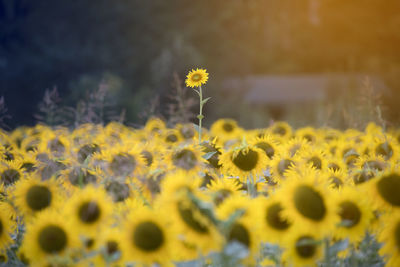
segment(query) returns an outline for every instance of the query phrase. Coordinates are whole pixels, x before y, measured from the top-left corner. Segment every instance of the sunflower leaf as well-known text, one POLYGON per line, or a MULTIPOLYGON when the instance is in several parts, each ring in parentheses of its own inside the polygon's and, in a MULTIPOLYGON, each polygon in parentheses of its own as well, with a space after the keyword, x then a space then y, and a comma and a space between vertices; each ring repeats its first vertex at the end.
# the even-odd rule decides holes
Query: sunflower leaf
POLYGON ((218 153, 215 151, 211 151, 213 152, 209 152, 203 155, 202 154, 202 158, 206 159, 207 160, 211 158, 215 153, 218 153))
POLYGON ((194 127, 198 134, 200 131, 199 126, 195 124, 193 124, 194 127))
POLYGON ((199 95, 197 96, 201 97, 201 95, 199 91, 195 89, 192 90, 194 91, 199 95))
POLYGON ((203 100, 202 100, 201 104, 203 105, 208 102, 209 99, 211 99, 211 97, 209 97, 207 98, 203 100))
POLYGON ((335 255, 339 252, 344 250, 348 248, 349 244, 349 240, 347 239, 340 241, 335 243, 334 245, 330 247, 330 252, 335 255))

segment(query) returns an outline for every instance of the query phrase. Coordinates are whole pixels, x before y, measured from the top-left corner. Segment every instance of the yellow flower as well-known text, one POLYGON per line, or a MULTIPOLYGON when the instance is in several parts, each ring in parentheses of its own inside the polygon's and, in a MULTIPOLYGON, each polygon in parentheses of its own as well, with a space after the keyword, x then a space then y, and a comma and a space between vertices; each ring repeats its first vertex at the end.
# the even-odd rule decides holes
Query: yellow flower
POLYGON ((195 70, 191 70, 187 76, 186 82, 186 86, 194 88, 194 87, 198 87, 204 84, 208 81, 208 74, 205 69, 198 69, 198 68, 195 70))

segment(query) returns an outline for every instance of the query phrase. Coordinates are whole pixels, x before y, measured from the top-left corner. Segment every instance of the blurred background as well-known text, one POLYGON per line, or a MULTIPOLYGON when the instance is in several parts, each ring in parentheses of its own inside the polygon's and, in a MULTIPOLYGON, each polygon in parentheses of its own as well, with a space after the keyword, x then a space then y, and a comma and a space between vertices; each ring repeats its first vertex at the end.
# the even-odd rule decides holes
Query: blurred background
POLYGON ((400 121, 400 2, 396 0, 250 0, 215 1, 159 0, 144 1, 134 0, 90 0, 68 1, 40 0, 0 0, 0 97, 0 121, 11 128, 21 125, 32 125, 38 121, 57 124, 70 120, 72 126, 85 121, 104 122, 117 119, 131 125, 141 125, 150 116, 161 116, 170 123, 194 121, 189 111, 197 113, 195 93, 184 87, 184 79, 189 70, 196 67, 207 68, 211 78, 204 89, 204 95, 213 97, 205 106, 206 126, 221 117, 235 118, 243 127, 265 127, 275 120, 286 120, 295 126, 362 127, 370 120, 396 126, 400 121), (101 108, 101 118, 94 116, 92 110, 101 108))

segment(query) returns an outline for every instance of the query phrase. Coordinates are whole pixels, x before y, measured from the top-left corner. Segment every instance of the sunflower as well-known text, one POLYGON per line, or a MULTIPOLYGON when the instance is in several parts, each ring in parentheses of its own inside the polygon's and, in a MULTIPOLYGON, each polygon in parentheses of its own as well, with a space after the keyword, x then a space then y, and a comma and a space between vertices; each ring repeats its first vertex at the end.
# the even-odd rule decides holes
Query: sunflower
POLYGON ((203 147, 202 151, 207 154, 208 153, 214 153, 212 156, 207 159, 209 166, 216 169, 220 169, 222 165, 220 164, 219 163, 219 158, 222 153, 222 149, 217 143, 217 138, 218 137, 214 138, 212 142, 208 141, 202 142, 201 146, 203 147))
POLYGON ((38 266, 43 266, 51 262, 53 256, 66 256, 74 254, 76 249, 79 245, 79 241, 73 227, 66 222, 65 217, 52 210, 48 210, 41 213, 37 216, 33 222, 27 225, 25 236, 22 245, 24 254, 31 264, 38 266))
POLYGON ((123 266, 123 258, 125 254, 122 249, 121 242, 123 237, 123 233, 118 228, 114 227, 113 228, 109 228, 103 233, 99 237, 99 238, 94 247, 94 251, 100 252, 100 254, 93 259, 90 260, 94 266, 123 266))
POLYGON ((65 205, 65 213, 69 219, 76 229, 79 229, 82 234, 89 233, 87 234, 93 233, 100 230, 102 226, 103 226, 109 222, 112 210, 112 200, 108 196, 106 192, 101 188, 96 188, 91 185, 87 185, 84 189, 76 192, 69 200, 65 205))
POLYGON ((244 130, 242 129, 238 126, 236 121, 232 119, 224 118, 225 119, 220 119, 214 122, 211 126, 210 131, 212 136, 216 137, 223 143, 229 140, 240 139, 242 134, 244 130))
POLYGON ((65 133, 61 133, 60 130, 58 133, 50 130, 43 133, 42 133, 40 145, 39 143, 38 147, 38 151, 43 151, 47 149, 51 152, 50 153, 57 157, 61 157, 70 153, 70 142, 65 133))
POLYGON ((285 140, 290 139, 288 138, 292 136, 292 130, 291 126, 287 123, 282 121, 276 121, 278 122, 274 122, 272 126, 270 128, 271 133, 281 140, 285 140))
POLYGON ((21 169, 22 165, 20 161, 10 161, 8 162, 0 162, 0 179, 2 184, 7 187, 13 185, 24 176, 21 169))
POLYGON ((263 170, 267 168, 267 166, 269 159, 262 149, 249 145, 239 147, 235 148, 223 153, 220 158, 220 164, 222 164, 222 170, 224 174, 229 175, 235 176, 239 177, 242 181, 246 181, 247 179, 251 179, 255 180, 258 175, 261 175, 263 170))
POLYGON ((191 195, 203 203, 208 203, 209 198, 199 190, 199 187, 201 180, 195 177, 188 176, 183 172, 176 172, 178 173, 168 174, 162 183, 162 193, 155 204, 156 207, 167 210, 172 213, 171 219, 179 236, 179 240, 188 247, 194 247, 196 252, 207 253, 211 251, 219 249, 222 243, 222 239, 211 219, 202 213, 198 206, 188 197, 191 195))
POLYGON ((66 190, 70 192, 71 191, 77 190, 81 187, 83 187, 89 184, 96 184, 100 180, 99 178, 100 170, 96 169, 94 172, 92 169, 85 168, 80 166, 73 166, 73 167, 60 171, 60 177, 59 177, 62 182, 62 184, 66 190))
POLYGON ((143 207, 131 213, 124 222, 124 235, 122 235, 121 243, 121 247, 124 252, 123 255, 123 261, 126 263, 130 263, 149 264, 147 265, 168 263, 171 259, 171 250, 174 245, 172 233, 170 228, 168 228, 168 221, 166 216, 160 211, 156 211, 143 207))
POLYGON ((16 183, 15 190, 13 195, 15 199, 15 204, 19 210, 24 216, 29 217, 42 211, 48 209, 53 208, 60 204, 62 197, 62 193, 59 188, 57 183, 53 180, 42 181, 35 176, 31 176, 16 183))
POLYGON ((160 137, 162 142, 164 142, 164 144, 168 146, 172 146, 178 144, 182 141, 182 138, 178 130, 176 129, 169 129, 164 131, 163 131, 160 137))
POLYGON ((370 204, 364 196, 362 192, 353 187, 353 188, 348 187, 335 194, 335 202, 338 208, 338 213, 340 217, 341 221, 335 230, 334 236, 340 239, 349 238, 350 242, 355 243, 359 241, 363 238, 368 227, 373 217, 373 212, 370 204))
POLYGON ((379 175, 369 183, 364 186, 369 188, 369 191, 373 196, 374 204, 377 209, 385 209, 390 210, 394 209, 396 210, 400 210, 400 194, 397 192, 400 192, 400 173, 393 168, 391 170, 389 169, 379 175))
POLYGON ((278 151, 275 157, 269 162, 269 164, 271 176, 275 182, 285 179, 287 176, 287 172, 291 169, 295 167, 300 162, 301 158, 296 154, 292 155, 287 149, 283 148, 279 150, 278 151))
POLYGON ((243 213, 227 229, 223 229, 225 232, 226 243, 234 242, 234 241, 238 242, 246 248, 249 253, 245 260, 245 262, 249 264, 253 262, 256 257, 260 247, 260 229, 259 220, 257 220, 257 214, 259 210, 257 201, 244 196, 238 195, 227 199, 218 207, 217 212, 219 218, 226 221, 236 213, 243 213))
POLYGON ((192 173, 197 173, 202 170, 204 165, 206 161, 202 156, 201 147, 193 145, 187 145, 187 146, 176 148, 169 152, 165 157, 165 161, 170 168, 170 170, 181 170, 185 172, 192 173))
POLYGON ((209 193, 211 194, 213 201, 216 206, 219 206, 224 200, 228 198, 236 195, 241 194, 241 190, 242 186, 238 180, 234 178, 218 178, 220 179, 212 180, 210 183, 207 187, 209 193))
POLYGON ((190 88, 199 87, 204 84, 208 81, 208 74, 205 69, 201 69, 197 68, 195 71, 194 69, 189 72, 185 81, 187 87, 192 87, 190 88))
POLYGON ((276 193, 282 195, 282 203, 283 207, 282 216, 290 221, 301 225, 306 229, 313 229, 314 232, 323 235, 329 234, 334 228, 338 219, 339 219, 333 202, 332 203, 331 192, 327 187, 327 181, 321 178, 320 172, 309 168, 300 168, 302 169, 290 171, 291 179, 286 180, 282 185, 282 186, 276 193))
POLYGON ((385 219, 385 226, 378 239, 383 245, 379 252, 382 255, 389 258, 385 266, 391 267, 395 267, 400 266, 400 213, 398 212, 393 213, 385 219))
POLYGON ((291 266, 316 266, 316 262, 321 259, 322 259, 323 255, 320 237, 316 234, 310 229, 306 230, 306 229, 297 228, 292 231, 283 242, 284 242, 284 252, 282 255, 282 260, 286 262, 291 266))
POLYGON ((301 128, 296 130, 295 135, 296 136, 306 140, 310 143, 312 144, 316 144, 319 141, 320 137, 314 128, 310 127, 304 127, 306 128, 301 128))
POLYGON ((254 146, 263 150, 270 160, 271 159, 276 155, 278 143, 272 135, 266 134, 268 135, 262 135, 261 137, 257 137, 250 141, 249 143, 254 146))
POLYGON ((261 197, 257 199, 259 207, 258 208, 258 212, 261 227, 262 237, 263 242, 281 243, 283 237, 287 235, 290 231, 292 224, 286 219, 282 215, 283 207, 282 200, 277 197, 275 194, 267 198, 261 197))
POLYGON ((325 152, 321 149, 314 149, 316 148, 305 151, 299 155, 302 159, 303 163, 318 170, 326 170, 327 168, 327 164, 325 152))
POLYGON ((327 181, 328 181, 330 185, 329 187, 333 189, 341 189, 349 185, 352 186, 354 185, 353 179, 350 179, 348 174, 345 171, 341 170, 334 170, 330 169, 324 173, 324 176, 327 177, 327 181))
POLYGON ((10 236, 12 234, 13 230, 13 223, 8 213, 8 209, 9 209, 5 204, 1 203, 0 204, 0 251, 8 249, 8 247, 12 242, 12 240, 10 236))

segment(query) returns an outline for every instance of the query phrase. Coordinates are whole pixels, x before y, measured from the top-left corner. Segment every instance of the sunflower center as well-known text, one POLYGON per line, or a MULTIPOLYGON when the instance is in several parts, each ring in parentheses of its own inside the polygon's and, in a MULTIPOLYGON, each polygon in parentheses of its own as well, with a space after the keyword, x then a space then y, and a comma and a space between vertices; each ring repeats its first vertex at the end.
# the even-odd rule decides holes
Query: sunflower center
POLYGON ((288 228, 289 228, 290 224, 284 219, 280 216, 280 214, 283 209, 280 203, 275 203, 267 208, 266 216, 266 220, 268 224, 269 225, 275 229, 278 230, 284 230, 288 228))
POLYGON ((395 240, 397 248, 400 248, 400 222, 398 222, 394 232, 395 236, 395 240))
POLYGON ((178 208, 179 214, 182 219, 186 224, 188 226, 196 232, 204 234, 209 232, 209 230, 204 224, 200 222, 196 219, 192 209, 188 207, 185 207, 181 202, 179 203, 178 204, 178 208))
POLYGON ((125 153, 121 153, 119 154, 114 156, 114 157, 110 164, 110 167, 114 174, 118 175, 116 176, 121 176, 125 175, 130 174, 135 170, 137 164, 135 159, 132 155, 125 153))
POLYGON ((250 236, 248 231, 243 225, 239 223, 235 223, 232 227, 232 228, 229 234, 228 239, 230 242, 235 241, 236 241, 248 247, 250 246, 250 236))
POLYGON ((130 189, 128 184, 120 182, 121 181, 114 180, 107 184, 105 188, 107 192, 111 195, 114 201, 115 202, 119 202, 123 201, 129 197, 130 195, 130 189))
POLYGON ((268 156, 271 160, 274 155, 275 151, 273 147, 269 144, 265 142, 258 142, 255 146, 263 150, 267 156, 268 156))
POLYGON ((332 186, 333 184, 333 188, 337 188, 335 189, 339 188, 343 186, 343 183, 341 179, 335 176, 331 176, 329 179, 332 186))
POLYGON ((193 75, 191 79, 193 80, 191 81, 198 82, 202 79, 202 75, 197 73, 193 75))
POLYGON ((72 185, 78 186, 82 183, 84 185, 86 185, 90 183, 96 183, 97 179, 97 177, 83 170, 79 168, 70 172, 68 178, 72 185))
POLYGON ((57 253, 62 251, 67 245, 67 235, 65 231, 61 227, 54 225, 48 225, 41 230, 38 235, 38 241, 39 245, 44 252, 49 253, 57 253))
POLYGON ((287 132, 285 128, 281 126, 277 126, 279 127, 275 127, 275 129, 273 131, 274 134, 277 134, 281 136, 284 136, 287 132))
POLYGON ((149 222, 143 222, 138 225, 134 231, 133 236, 133 242, 135 246, 142 250, 146 252, 153 252, 159 249, 163 245, 164 241, 164 235, 162 229, 156 224, 152 222, 148 221, 149 222))
POLYGON ((379 193, 383 199, 391 204, 391 205, 396 206, 400 206, 400 176, 397 174, 389 174, 381 179, 377 184, 377 188, 379 193))
POLYGON ((316 252, 316 246, 314 243, 313 245, 314 239, 308 236, 303 236, 296 241, 296 251, 298 255, 302 258, 310 258, 314 256, 316 252))
POLYGON ((87 144, 83 146, 79 149, 77 156, 79 162, 82 163, 86 160, 87 157, 92 155, 92 154, 100 152, 100 148, 98 145, 94 144, 87 144))
POLYGON ((62 154, 65 152, 65 147, 63 143, 57 138, 52 140, 48 142, 48 149, 49 147, 50 151, 55 153, 62 154))
POLYGON ((192 129, 194 128, 189 126, 185 126, 180 129, 180 132, 184 138, 185 139, 190 139, 194 137, 195 133, 194 129, 192 129))
POLYGON ((0 263, 5 263, 7 259, 5 255, 0 255, 0 263))
POLYGON ((353 180, 356 185, 364 183, 370 180, 375 177, 373 173, 370 171, 363 170, 359 173, 356 173, 353 178, 353 180))
POLYGON ((391 158, 393 154, 393 150, 391 146, 391 145, 386 142, 381 144, 380 144, 376 147, 375 151, 376 155, 380 155, 384 157, 387 160, 391 158))
POLYGON ((222 189, 217 192, 215 197, 214 200, 215 205, 218 206, 228 197, 233 193, 229 190, 225 189, 222 189))
POLYGON ((145 159, 146 163, 146 164, 149 168, 152 164, 153 162, 153 156, 149 151, 145 150, 144 149, 141 153, 142 157, 145 159))
POLYGON ((234 125, 233 127, 232 123, 226 122, 222 125, 223 130, 228 133, 232 132, 234 129, 234 125))
POLYGON ((316 167, 315 168, 320 170, 322 167, 322 163, 321 159, 315 156, 312 157, 306 162, 312 165, 312 167, 316 167))
POLYGON ((178 139, 176 135, 174 134, 170 134, 166 137, 166 141, 170 143, 174 143, 178 141, 178 139))
POLYGON ((35 211, 39 211, 48 207, 51 203, 52 198, 52 194, 50 190, 45 186, 41 185, 35 185, 30 188, 29 189, 26 195, 26 202, 29 207, 33 210, 35 211))
POLYGON ((6 186, 8 186, 13 184, 20 179, 20 174, 17 170, 13 169, 8 169, 4 171, 3 171, 1 175, 1 179, 3 184, 6 186))
POLYGON ((117 242, 113 241, 107 241, 106 244, 106 249, 107 255, 111 255, 119 251, 119 247, 117 242))
POLYGON ((302 137, 305 139, 309 142, 312 143, 314 142, 316 138, 312 135, 310 134, 306 134, 302 137))
POLYGON ((90 224, 96 222, 99 218, 101 214, 101 211, 97 203, 93 201, 89 201, 91 202, 86 202, 81 205, 78 212, 80 220, 85 223, 90 224))
POLYGON ((249 171, 253 170, 256 166, 258 162, 259 156, 257 152, 253 150, 250 149, 247 153, 243 153, 245 152, 242 150, 233 158, 232 162, 240 169, 244 171, 249 171))
POLYGON ((176 153, 175 153, 172 160, 174 165, 177 167, 187 170, 193 169, 196 165, 197 161, 196 155, 190 150, 188 149, 184 149, 180 151, 176 153))
POLYGON ((324 218, 326 213, 326 209, 324 201, 322 197, 319 193, 309 186, 305 185, 301 185, 296 188, 294 195, 294 202, 295 206, 299 213, 311 220, 316 221, 320 221, 324 218))
POLYGON ((289 159, 284 159, 280 160, 280 161, 278 165, 278 173, 282 176, 283 176, 285 172, 289 169, 290 166, 294 165, 294 161, 293 161, 289 159))
POLYGON ((342 222, 346 222, 344 227, 349 228, 350 228, 356 225, 360 222, 361 218, 362 215, 360 210, 357 205, 349 201, 345 201, 340 204, 340 210, 339 214, 342 220, 342 222))

